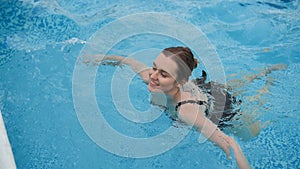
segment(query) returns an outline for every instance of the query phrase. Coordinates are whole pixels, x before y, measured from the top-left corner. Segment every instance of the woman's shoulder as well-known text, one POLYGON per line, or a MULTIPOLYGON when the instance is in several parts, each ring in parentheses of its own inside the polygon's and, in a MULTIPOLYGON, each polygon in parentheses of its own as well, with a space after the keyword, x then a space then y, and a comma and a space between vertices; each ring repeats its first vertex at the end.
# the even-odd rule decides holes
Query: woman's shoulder
POLYGON ((181 97, 180 101, 189 100, 196 100, 194 101, 198 100, 205 101, 207 102, 208 101, 208 97, 206 92, 202 89, 200 88, 192 82, 189 82, 187 85, 183 86, 181 97))
POLYGON ((199 91, 197 92, 192 93, 188 92, 183 92, 181 98, 177 103, 175 108, 176 108, 177 111, 183 110, 188 111, 197 111, 199 110, 204 113, 206 109, 207 101, 207 97, 203 92, 199 91), (195 94, 196 93, 198 94, 195 94))

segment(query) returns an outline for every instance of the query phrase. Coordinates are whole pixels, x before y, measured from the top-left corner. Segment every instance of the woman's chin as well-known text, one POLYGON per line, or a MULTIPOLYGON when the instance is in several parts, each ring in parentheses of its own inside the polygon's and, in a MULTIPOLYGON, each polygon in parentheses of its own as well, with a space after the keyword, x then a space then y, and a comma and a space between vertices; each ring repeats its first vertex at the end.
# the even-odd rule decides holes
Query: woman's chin
POLYGON ((160 92, 162 92, 160 90, 154 87, 149 84, 148 86, 148 90, 153 93, 160 92))
POLYGON ((149 85, 148 84, 148 89, 150 92, 154 92, 154 89, 149 85))
POLYGON ((148 90, 153 93, 160 92, 162 92, 160 90, 155 88, 150 85, 148 85, 148 90))

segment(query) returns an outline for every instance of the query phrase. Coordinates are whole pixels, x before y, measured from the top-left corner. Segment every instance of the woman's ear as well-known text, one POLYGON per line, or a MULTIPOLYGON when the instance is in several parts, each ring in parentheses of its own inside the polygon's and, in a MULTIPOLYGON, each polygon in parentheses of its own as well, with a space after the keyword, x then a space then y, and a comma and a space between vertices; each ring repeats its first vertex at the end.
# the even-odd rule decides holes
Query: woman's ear
POLYGON ((182 88, 181 87, 188 81, 184 80, 180 81, 182 82, 176 82, 176 87, 182 88))
POLYGON ((182 84, 177 82, 176 83, 176 87, 181 88, 182 86, 182 84))

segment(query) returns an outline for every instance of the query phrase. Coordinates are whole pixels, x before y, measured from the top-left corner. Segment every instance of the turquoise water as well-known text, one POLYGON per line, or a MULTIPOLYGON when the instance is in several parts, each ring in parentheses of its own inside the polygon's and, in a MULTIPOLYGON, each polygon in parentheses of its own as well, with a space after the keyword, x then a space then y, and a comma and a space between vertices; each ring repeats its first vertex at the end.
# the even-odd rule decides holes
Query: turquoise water
MULTIPOLYGON (((86 133, 80 122, 74 105, 72 89, 73 74, 78 56, 93 35, 110 23, 130 14, 145 12, 160 12, 180 19, 202 30, 217 51, 228 81, 235 86, 234 91, 242 93, 237 96, 243 100, 242 111, 249 114, 257 112, 254 120, 260 120, 261 124, 269 122, 255 137, 244 139, 228 131, 228 133, 237 139, 249 160, 253 168, 300 168, 299 138, 299 109, 300 37, 300 1, 286 0, 258 1, 183 1, 163 1, 159 3, 152 1, 94 1, 86 2, 82 0, 74 1, 40 1, 26 0, 22 1, 2 0, 0 4, 1 10, 0 35, 0 106, 18 168, 148 168, 235 168, 235 161, 228 161, 222 151, 209 142, 198 143, 199 133, 192 131, 175 147, 161 154, 146 158, 134 158, 118 156, 103 149, 86 133), (252 81, 246 81, 247 77, 260 73, 275 65, 278 70, 271 71, 252 81), (235 79, 239 79, 238 83, 233 83, 235 79)), ((119 68, 110 66, 99 66, 95 78, 95 97, 103 115, 112 128, 125 135, 139 138, 156 136, 174 124, 162 113, 156 120, 146 123, 135 123, 121 116, 116 108, 127 109, 127 105, 120 100, 120 107, 114 104, 111 87, 119 68)), ((184 44, 181 40, 160 34, 143 33, 121 39, 110 49, 109 53, 127 56, 135 53, 143 55, 142 60, 150 65, 155 55, 149 55, 149 49, 160 49, 171 46, 184 44)), ((129 69, 122 68, 124 81, 131 79, 128 97, 136 109, 142 111, 150 109, 148 88, 136 77, 132 78, 129 69)), ((205 65, 201 65, 193 74, 198 76, 205 65)), ((144 26, 136 24, 137 29, 144 26)), ((122 84, 116 84, 121 89, 122 84)), ((198 57, 203 57, 199 52, 198 57)))

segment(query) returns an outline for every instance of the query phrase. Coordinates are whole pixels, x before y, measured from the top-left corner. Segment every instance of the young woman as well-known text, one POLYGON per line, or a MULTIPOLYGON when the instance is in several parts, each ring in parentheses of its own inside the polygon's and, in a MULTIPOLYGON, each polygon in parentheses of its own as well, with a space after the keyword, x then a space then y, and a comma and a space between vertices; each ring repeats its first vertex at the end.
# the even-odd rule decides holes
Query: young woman
MULTIPOLYGON (((197 60, 193 55, 190 49, 186 47, 171 47, 163 50, 157 57, 153 63, 153 67, 149 68, 145 65, 133 59, 119 56, 105 56, 102 60, 110 60, 117 61, 123 64, 129 65, 136 73, 138 73, 143 80, 148 86, 148 90, 152 93, 163 93, 166 97, 167 102, 163 106, 167 108, 172 118, 192 126, 208 139, 213 142, 224 151, 230 160, 230 147, 233 150, 238 166, 243 169, 251 168, 240 147, 233 138, 228 136, 221 131, 217 125, 207 118, 207 109, 209 109, 208 96, 199 89, 195 83, 188 80, 191 73, 197 66, 197 60)), ((160 104, 154 96, 152 100, 152 104, 160 104)))

